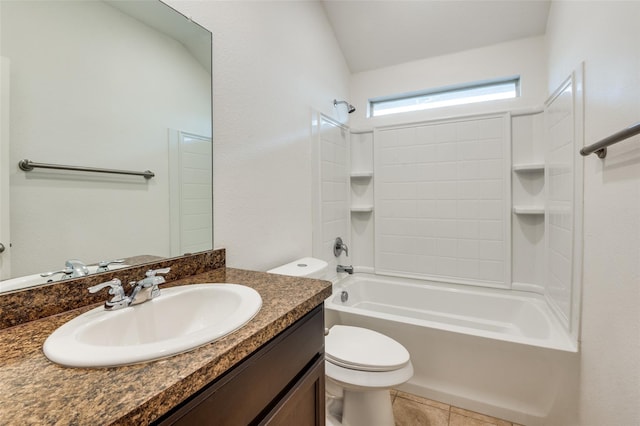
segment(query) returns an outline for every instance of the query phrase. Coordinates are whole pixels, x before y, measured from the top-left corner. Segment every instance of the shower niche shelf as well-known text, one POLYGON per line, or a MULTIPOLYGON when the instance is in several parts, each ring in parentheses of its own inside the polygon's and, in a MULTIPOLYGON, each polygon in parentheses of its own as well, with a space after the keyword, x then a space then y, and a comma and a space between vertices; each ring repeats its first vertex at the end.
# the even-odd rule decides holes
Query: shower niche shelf
POLYGON ((519 173, 544 173, 544 163, 522 163, 520 164, 515 164, 512 168, 514 172, 519 173))
POLYGON ((373 177, 373 171, 361 171, 357 172, 351 172, 350 176, 352 180, 353 179, 369 179, 373 177))
POLYGON ((374 187, 375 181, 374 172, 373 149, 374 134, 373 130, 363 130, 357 131, 352 129, 349 142, 350 165, 349 182, 350 192, 349 217, 352 249, 353 255, 351 262, 361 268, 373 270, 374 266, 374 187))
POLYGON ((539 292, 544 288, 545 248, 545 154, 546 140, 544 128, 544 114, 541 111, 512 117, 512 163, 511 167, 512 201, 512 288, 530 291, 539 292))
POLYGON ((513 212, 518 215, 545 215, 545 210, 544 206, 528 205, 518 205, 513 207, 513 212))
POLYGON ((352 213, 369 213, 373 212, 375 206, 371 205, 359 205, 357 206, 351 206, 350 210, 351 210, 352 213))

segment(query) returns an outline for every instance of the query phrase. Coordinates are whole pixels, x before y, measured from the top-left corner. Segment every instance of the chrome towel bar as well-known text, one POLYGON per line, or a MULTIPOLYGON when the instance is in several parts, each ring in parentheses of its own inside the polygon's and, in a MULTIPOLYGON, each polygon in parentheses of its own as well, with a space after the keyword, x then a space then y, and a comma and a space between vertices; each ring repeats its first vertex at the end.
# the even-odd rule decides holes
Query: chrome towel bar
POLYGON ((110 169, 88 167, 64 165, 41 163, 33 162, 27 159, 19 161, 18 165, 21 170, 26 171, 30 171, 36 168, 65 170, 91 172, 129 175, 142 176, 148 179, 152 179, 155 175, 152 171, 148 170, 141 172, 124 170, 110 169))
POLYGON ((640 134, 640 121, 602 140, 581 149, 579 153, 583 156, 586 156, 592 153, 596 153, 597 156, 602 159, 606 157, 607 151, 607 147, 614 144, 634 136, 640 134))

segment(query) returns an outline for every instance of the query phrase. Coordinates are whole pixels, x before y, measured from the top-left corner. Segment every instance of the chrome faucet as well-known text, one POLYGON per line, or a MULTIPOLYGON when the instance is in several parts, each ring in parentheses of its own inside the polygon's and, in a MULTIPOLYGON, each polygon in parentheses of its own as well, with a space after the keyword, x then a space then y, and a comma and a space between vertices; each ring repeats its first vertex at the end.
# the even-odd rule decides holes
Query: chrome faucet
POLYGON ((109 287, 109 294, 113 295, 113 298, 104 304, 105 310, 115 310, 143 303, 156 297, 161 293, 158 285, 166 282, 165 278, 156 274, 167 274, 171 268, 165 268, 163 269, 150 270, 145 273, 146 277, 139 281, 129 283, 133 288, 131 294, 127 296, 119 279, 115 279, 88 288, 89 293, 95 293, 105 288, 109 287))
POLYGON ((349 265, 350 266, 338 265, 337 266, 337 271, 338 273, 343 272, 345 272, 349 274, 353 274, 354 271, 353 266, 349 265))
POLYGON ((342 252, 344 251, 346 256, 348 256, 348 248, 341 238, 342 237, 337 237, 334 244, 333 251, 335 257, 339 257, 342 252))
POLYGON ((41 277, 50 277, 59 274, 63 274, 61 280, 72 278, 83 277, 89 275, 89 270, 87 266, 81 261, 77 259, 70 259, 65 262, 65 268, 61 270, 57 271, 40 274, 41 277))

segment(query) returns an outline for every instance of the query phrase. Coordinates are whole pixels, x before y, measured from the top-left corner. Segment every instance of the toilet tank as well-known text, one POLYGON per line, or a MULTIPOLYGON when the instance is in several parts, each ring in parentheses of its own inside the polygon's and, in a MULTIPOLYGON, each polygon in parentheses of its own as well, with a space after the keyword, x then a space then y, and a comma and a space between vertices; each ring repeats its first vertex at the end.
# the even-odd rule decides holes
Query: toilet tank
POLYGON ((328 263, 320 259, 309 257, 305 257, 275 268, 267 271, 267 272, 277 274, 301 277, 320 279, 326 279, 328 271, 328 263))

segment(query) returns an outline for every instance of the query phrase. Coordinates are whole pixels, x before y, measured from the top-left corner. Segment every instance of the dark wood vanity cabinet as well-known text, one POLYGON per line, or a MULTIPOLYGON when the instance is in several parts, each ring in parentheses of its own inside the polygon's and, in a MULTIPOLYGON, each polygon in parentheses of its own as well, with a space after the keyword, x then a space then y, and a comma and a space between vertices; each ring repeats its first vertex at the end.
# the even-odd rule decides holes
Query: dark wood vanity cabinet
POLYGON ((320 305, 263 346, 238 365, 231 369, 157 421, 156 425, 266 425, 325 426, 324 371, 324 328, 323 305, 320 305))

